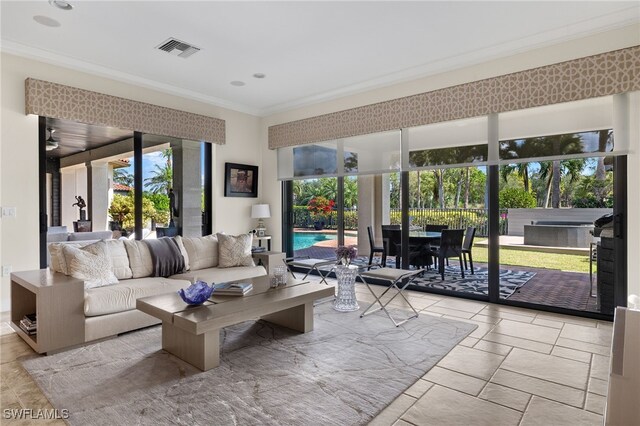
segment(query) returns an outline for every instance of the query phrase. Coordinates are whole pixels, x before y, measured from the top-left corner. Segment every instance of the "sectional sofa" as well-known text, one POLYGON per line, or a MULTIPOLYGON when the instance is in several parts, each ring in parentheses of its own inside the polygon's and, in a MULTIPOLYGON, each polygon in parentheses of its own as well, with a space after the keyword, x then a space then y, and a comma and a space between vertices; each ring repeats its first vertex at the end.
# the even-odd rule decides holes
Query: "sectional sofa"
MULTIPOLYGON (((175 237, 176 243, 184 259, 184 271, 166 277, 152 276, 154 271, 153 258, 148 245, 144 241, 118 240, 101 240, 108 248, 111 270, 119 282, 113 284, 86 289, 86 281, 71 276, 68 252, 63 246, 88 247, 89 241, 71 241, 49 244, 50 261, 50 270, 31 275, 36 279, 45 280, 47 288, 65 290, 64 303, 58 308, 69 312, 54 312, 52 317, 72 318, 79 312, 83 313, 82 317, 84 334, 79 343, 88 342, 159 323, 158 319, 136 310, 136 299, 161 294, 173 292, 186 287, 198 279, 209 283, 248 279, 266 275, 265 267, 254 265, 251 259, 242 266, 221 267, 219 260, 221 247, 218 235, 190 238, 175 237)), ((42 322, 47 320, 38 313, 38 335, 47 328, 42 322)), ((30 279, 28 273, 20 273, 15 276, 16 286, 19 282, 30 279)), ((251 256, 249 235, 247 248, 242 250, 241 256, 251 256)), ((229 265, 229 256, 237 256, 237 252, 224 254, 229 265)), ((49 301, 41 300, 37 303, 49 304, 49 301)), ((40 313, 42 306, 37 309, 40 313)), ((55 295, 48 298, 55 299, 55 295)), ((21 285, 26 288, 31 286, 21 285)))

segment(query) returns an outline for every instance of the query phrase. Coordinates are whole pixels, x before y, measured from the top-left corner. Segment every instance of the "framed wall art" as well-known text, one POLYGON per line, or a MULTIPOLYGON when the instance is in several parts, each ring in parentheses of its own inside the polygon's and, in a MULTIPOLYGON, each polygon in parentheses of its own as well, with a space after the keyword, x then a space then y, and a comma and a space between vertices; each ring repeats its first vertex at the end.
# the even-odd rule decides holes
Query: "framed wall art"
POLYGON ((249 197, 256 198, 257 196, 258 178, 258 166, 247 165, 234 163, 225 163, 225 197, 249 197))

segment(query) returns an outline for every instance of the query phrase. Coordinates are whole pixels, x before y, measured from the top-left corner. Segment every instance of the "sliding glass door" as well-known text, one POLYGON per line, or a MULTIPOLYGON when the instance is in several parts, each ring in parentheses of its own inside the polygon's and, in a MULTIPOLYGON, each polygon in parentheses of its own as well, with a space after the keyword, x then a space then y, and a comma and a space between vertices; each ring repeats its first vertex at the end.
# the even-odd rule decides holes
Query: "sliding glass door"
MULTIPOLYGON (((299 200, 304 188, 318 186, 336 187, 332 208, 341 208, 329 225, 338 231, 332 242, 309 242, 318 248, 339 243, 358 244, 363 262, 369 262, 370 251, 383 246, 386 266, 425 270, 413 289, 573 314, 610 319, 615 304, 623 304, 626 291, 626 248, 624 219, 626 212, 626 157, 629 137, 624 134, 626 96, 608 97, 452 121, 311 145, 308 170, 318 173, 327 171, 339 177, 315 176, 302 181, 293 161, 305 151, 300 148, 286 148, 279 152, 280 179, 291 180, 292 200, 299 200)), ((296 208, 308 215, 309 201, 305 199, 296 208)), ((321 258, 333 258, 328 250, 321 258)))

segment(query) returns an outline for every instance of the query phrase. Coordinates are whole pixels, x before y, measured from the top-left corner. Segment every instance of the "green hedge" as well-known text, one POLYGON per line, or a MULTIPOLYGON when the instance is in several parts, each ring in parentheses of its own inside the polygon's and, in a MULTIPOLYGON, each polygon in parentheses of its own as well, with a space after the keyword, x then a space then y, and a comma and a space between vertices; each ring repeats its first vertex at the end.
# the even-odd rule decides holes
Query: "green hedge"
MULTIPOLYGON (((438 224, 447 225, 451 228, 465 229, 470 226, 476 227, 476 236, 488 236, 488 220, 487 211, 483 209, 409 209, 412 225, 424 228, 428 224, 438 224)), ((293 210, 294 216, 294 228, 314 228, 314 220, 305 206, 294 206, 293 210)), ((346 210, 344 213, 345 229, 352 230, 358 230, 358 211, 346 210)), ((325 222, 324 227, 328 229, 337 229, 337 210, 319 220, 325 222)), ((500 227, 500 234, 505 236, 508 232, 508 221, 506 215, 506 210, 501 210, 500 227)), ((390 213, 390 224, 401 224, 401 209, 392 209, 390 213)))
MULTIPOLYGON (((295 228, 313 228, 315 220, 312 217, 306 206, 294 206, 293 209, 294 219, 293 223, 295 228)), ((352 230, 358 230, 358 216, 357 211, 347 210, 344 213, 345 229, 352 230)), ((337 211, 333 210, 329 215, 320 216, 317 220, 325 222, 324 227, 328 229, 337 229, 337 211)))

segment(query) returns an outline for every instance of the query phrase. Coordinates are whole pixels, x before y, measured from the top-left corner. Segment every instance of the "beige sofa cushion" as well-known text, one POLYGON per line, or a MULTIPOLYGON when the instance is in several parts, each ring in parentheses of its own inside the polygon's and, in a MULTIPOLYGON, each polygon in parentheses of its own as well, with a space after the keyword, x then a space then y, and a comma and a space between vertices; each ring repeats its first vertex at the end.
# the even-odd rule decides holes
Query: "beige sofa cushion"
POLYGON ((153 265, 151 255, 147 245, 144 242, 136 240, 123 240, 124 245, 129 259, 130 268, 132 272, 132 278, 138 278, 149 277, 153 271, 153 265))
POLYGON ((201 237, 176 237, 176 240, 179 240, 178 245, 183 245, 187 253, 189 268, 191 270, 198 270, 218 266, 218 237, 211 235, 201 237))
POLYGON ((174 239, 184 259, 184 271, 188 271, 190 269, 190 265, 188 253, 185 248, 182 236, 178 235, 174 237, 174 239))
POLYGON ((100 241, 80 248, 69 245, 63 246, 63 251, 69 274, 75 278, 84 280, 85 289, 104 286, 118 283, 118 279, 113 273, 111 260, 107 246, 106 241, 100 241))
POLYGON ((219 261, 218 265, 220 268, 224 268, 240 266, 253 266, 254 264, 251 251, 253 236, 250 234, 241 234, 236 236, 218 233, 217 237, 219 241, 219 261))
POLYGON ((157 277, 148 277, 146 278, 131 279, 123 281, 115 285, 93 289, 85 290, 85 297, 84 308, 85 316, 94 316, 103 315, 135 309, 136 305, 136 299, 156 295, 176 292, 181 288, 188 287, 191 283, 185 280, 157 277))
POLYGON ((248 279, 266 275, 266 269, 262 266, 245 266, 241 267, 220 268, 218 267, 189 271, 189 272, 172 276, 169 278, 182 279, 186 279, 193 283, 198 280, 204 281, 209 284, 214 283, 218 283, 230 281, 236 281, 248 279))
POLYGON ((118 279, 129 279, 134 276, 130 267, 129 257, 125 248, 124 241, 120 240, 106 240, 108 250, 111 258, 112 266, 112 270, 118 279))

